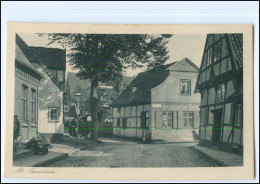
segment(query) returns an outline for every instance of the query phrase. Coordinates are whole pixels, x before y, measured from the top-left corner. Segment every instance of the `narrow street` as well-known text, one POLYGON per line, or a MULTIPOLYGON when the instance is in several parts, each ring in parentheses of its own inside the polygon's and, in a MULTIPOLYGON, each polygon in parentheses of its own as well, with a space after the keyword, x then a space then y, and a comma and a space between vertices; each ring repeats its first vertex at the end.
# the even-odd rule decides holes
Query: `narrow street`
POLYGON ((176 143, 158 144, 154 143, 150 144, 142 144, 138 142, 122 140, 120 139, 104 139, 100 139, 103 143, 98 143, 93 146, 75 153, 63 160, 59 161, 47 166, 48 167, 217 167, 218 165, 205 158, 196 151, 191 148, 196 143, 176 143))

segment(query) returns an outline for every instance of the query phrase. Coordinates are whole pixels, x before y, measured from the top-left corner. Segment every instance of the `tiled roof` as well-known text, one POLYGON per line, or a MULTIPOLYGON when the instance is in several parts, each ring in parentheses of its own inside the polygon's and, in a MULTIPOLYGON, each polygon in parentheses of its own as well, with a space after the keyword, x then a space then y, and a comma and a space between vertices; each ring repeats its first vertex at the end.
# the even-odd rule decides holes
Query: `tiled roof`
POLYGON ((36 70, 35 69, 33 66, 23 54, 21 50, 16 43, 15 54, 15 66, 20 68, 24 71, 31 74, 37 78, 40 79, 44 77, 36 70))
POLYGON ((54 83, 61 91, 64 91, 64 88, 61 83, 59 83, 57 79, 54 77, 52 73, 44 63, 38 56, 38 54, 33 51, 19 36, 19 35, 16 34, 16 43, 19 47, 25 56, 27 57, 31 64, 32 63, 37 62, 54 83))
POLYGON ((112 106, 119 106, 136 105, 150 103, 151 99, 151 89, 157 86, 163 82, 168 76, 169 74, 169 70, 148 70, 150 71, 143 72, 138 74, 137 76, 121 95, 112 103, 112 106))
MULTIPOLYGON (((54 48, 36 47, 30 47, 32 46, 28 47, 35 53, 36 53, 38 57, 48 68, 52 68, 65 70, 66 64, 66 51, 62 49, 54 48)), ((31 60, 31 62, 39 62, 36 60, 31 60)))

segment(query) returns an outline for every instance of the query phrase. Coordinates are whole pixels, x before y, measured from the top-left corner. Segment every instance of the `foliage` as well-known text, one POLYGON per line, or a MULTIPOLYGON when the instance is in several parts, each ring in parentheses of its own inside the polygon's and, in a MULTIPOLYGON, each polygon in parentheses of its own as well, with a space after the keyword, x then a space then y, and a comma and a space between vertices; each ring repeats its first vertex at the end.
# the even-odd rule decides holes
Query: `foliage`
POLYGON ((173 35, 159 35, 137 34, 63 34, 55 33, 53 34, 47 34, 50 41, 50 44, 56 42, 70 49, 70 53, 68 55, 71 63, 74 69, 79 69, 77 76, 82 79, 88 79, 99 82, 120 81, 124 70, 128 67, 136 68, 145 66, 149 69, 164 64, 168 57, 168 52, 165 45, 168 41, 168 39, 173 35))
POLYGON ((99 109, 98 104, 96 88, 99 82, 105 83, 112 82, 113 84, 114 90, 119 91, 120 87, 120 84, 126 68, 130 67, 133 69, 141 67, 145 67, 149 69, 163 65, 168 58, 168 51, 166 47, 168 40, 172 35, 134 34, 68 34, 53 33, 49 34, 39 34, 40 36, 47 35, 51 44, 55 42, 67 47, 69 50, 68 56, 73 68, 78 70, 77 77, 84 80, 91 80, 90 99, 90 105, 93 124, 97 128, 97 114, 99 109))

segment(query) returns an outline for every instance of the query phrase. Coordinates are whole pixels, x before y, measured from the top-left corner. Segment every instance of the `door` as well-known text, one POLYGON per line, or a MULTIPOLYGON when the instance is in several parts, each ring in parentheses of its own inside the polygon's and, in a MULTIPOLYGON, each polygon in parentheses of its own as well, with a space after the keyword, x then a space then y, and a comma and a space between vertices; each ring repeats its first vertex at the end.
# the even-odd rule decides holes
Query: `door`
POLYGON ((222 109, 217 110, 213 111, 214 116, 213 129, 212 139, 215 144, 218 144, 220 141, 221 128, 222 120, 222 109))
POLYGON ((149 140, 150 138, 149 133, 148 135, 149 123, 149 112, 147 111, 143 111, 145 112, 141 112, 141 122, 142 136, 142 140, 145 142, 149 140))

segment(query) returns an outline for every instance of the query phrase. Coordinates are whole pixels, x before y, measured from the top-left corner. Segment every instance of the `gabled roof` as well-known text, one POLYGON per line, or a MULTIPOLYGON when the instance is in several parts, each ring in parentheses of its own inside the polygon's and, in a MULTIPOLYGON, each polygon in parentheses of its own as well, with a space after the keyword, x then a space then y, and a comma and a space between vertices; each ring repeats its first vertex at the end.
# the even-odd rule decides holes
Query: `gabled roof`
POLYGON ((169 75, 169 70, 151 70, 149 71, 143 72, 138 74, 137 76, 132 82, 125 90, 112 104, 112 106, 119 106, 136 105, 149 103, 151 100, 151 89, 157 86, 163 82, 169 75), (137 89, 134 92, 133 89, 137 89))
MULTIPOLYGON (((234 76, 234 72, 235 73, 242 73, 243 63, 243 34, 231 33, 233 34, 208 34, 204 48, 204 52, 202 56, 202 59, 200 68, 200 72, 197 79, 195 90, 195 92, 197 92, 206 87, 210 87, 209 84, 211 85, 215 84, 216 81, 222 81, 219 79, 224 77, 226 72, 232 72, 233 74, 229 74, 229 76, 234 76), (207 54, 208 50, 206 49, 214 47, 214 44, 219 42, 219 40, 222 40, 222 46, 223 48, 225 44, 227 54, 226 54, 224 58, 223 55, 221 59, 225 59, 228 58, 229 60, 226 70, 227 71, 217 75, 215 75, 214 61, 209 65, 207 65, 207 54), (201 78, 203 77, 202 72, 205 72, 205 70, 210 70, 209 79, 206 80, 201 78), (216 35, 219 38, 215 40, 216 35)), ((221 60, 217 61, 216 62, 216 63, 221 62, 221 60)))
POLYGON ((74 95, 74 93, 78 91, 75 91, 79 88, 84 91, 88 91, 88 88, 90 88, 91 84, 89 80, 83 80, 79 79, 76 75, 76 73, 70 72, 67 73, 66 88, 66 93, 69 95, 74 95))
POLYGON ((177 63, 177 62, 178 61, 174 62, 168 64, 162 65, 151 70, 166 70, 170 67, 177 63))
POLYGON ((28 59, 31 63, 33 63, 37 62, 54 83, 61 91, 64 91, 64 88, 53 75, 52 73, 44 63, 38 56, 38 54, 33 51, 20 37, 17 33, 16 36, 16 43, 24 54, 28 59))
MULTIPOLYGON (((65 70, 66 66, 66 53, 65 49, 52 48, 38 47, 30 47, 32 46, 28 47, 35 53, 36 53, 39 59, 49 68, 53 68, 58 69, 65 70)), ((37 63, 39 61, 35 60, 30 61, 32 62, 36 62, 37 63)))
POLYGON ((32 75, 38 79, 42 79, 44 77, 36 70, 35 70, 33 66, 24 55, 16 43, 15 54, 15 66, 23 70, 23 71, 32 75))
POLYGON ((192 67, 193 66, 197 69, 199 68, 189 60, 185 58, 180 61, 175 62, 152 69, 148 71, 139 73, 137 76, 121 95, 110 105, 115 106, 122 106, 135 105, 146 104, 151 102, 151 89, 159 85, 169 76, 170 72, 170 67, 180 62, 184 62, 192 63, 192 67))

